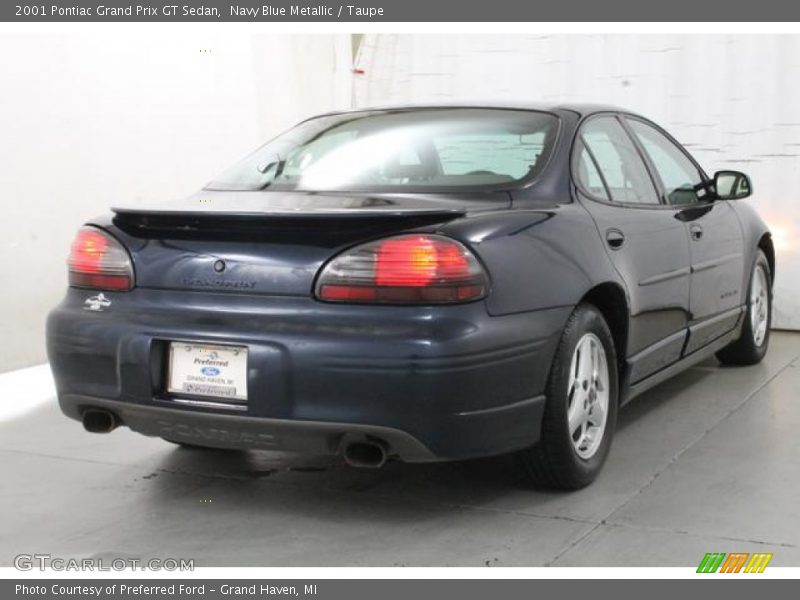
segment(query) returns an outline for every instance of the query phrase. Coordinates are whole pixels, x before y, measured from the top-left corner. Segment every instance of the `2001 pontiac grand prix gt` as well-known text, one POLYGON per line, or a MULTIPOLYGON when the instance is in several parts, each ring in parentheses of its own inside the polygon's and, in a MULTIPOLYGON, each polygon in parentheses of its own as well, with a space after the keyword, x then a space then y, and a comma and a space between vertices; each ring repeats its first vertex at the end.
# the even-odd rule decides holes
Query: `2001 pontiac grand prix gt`
POLYGON ((678 142, 649 120, 611 107, 563 106, 546 108, 473 106, 376 109, 330 114, 307 120, 259 149, 182 203, 154 208, 119 207, 79 229, 68 262, 70 287, 63 302, 49 314, 46 341, 62 410, 93 432, 107 432, 120 425, 187 446, 272 449, 315 454, 341 454, 350 465, 376 467, 389 458, 411 461, 449 460, 516 452, 524 472, 545 485, 568 488, 584 487, 596 477, 608 453, 619 407, 650 387, 714 354, 725 364, 750 364, 760 361, 768 347, 775 259, 769 230, 744 199, 752 192, 747 175, 725 170, 710 178, 678 142))

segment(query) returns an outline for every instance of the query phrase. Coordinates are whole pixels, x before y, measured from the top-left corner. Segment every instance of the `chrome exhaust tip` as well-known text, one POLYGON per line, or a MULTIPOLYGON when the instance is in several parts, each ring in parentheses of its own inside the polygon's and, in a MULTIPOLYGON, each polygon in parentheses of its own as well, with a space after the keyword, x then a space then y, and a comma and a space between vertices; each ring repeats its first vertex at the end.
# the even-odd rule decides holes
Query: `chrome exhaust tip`
POLYGON ((108 433, 114 430, 120 424, 118 419, 115 414, 109 411, 100 409, 87 409, 83 415, 82 421, 85 431, 93 433, 108 433))
POLYGON ((358 468, 369 468, 376 469, 381 467, 386 463, 387 457, 386 450, 383 444, 376 442, 355 442, 345 446, 343 453, 346 463, 350 466, 358 468))

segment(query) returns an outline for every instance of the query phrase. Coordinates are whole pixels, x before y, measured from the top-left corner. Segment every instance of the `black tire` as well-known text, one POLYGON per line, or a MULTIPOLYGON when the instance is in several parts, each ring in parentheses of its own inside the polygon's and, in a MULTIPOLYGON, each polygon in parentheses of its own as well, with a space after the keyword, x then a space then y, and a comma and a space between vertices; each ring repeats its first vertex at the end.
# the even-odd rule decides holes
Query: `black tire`
POLYGON ((748 285, 746 310, 741 335, 738 339, 716 353, 716 357, 723 365, 751 365, 760 362, 766 354, 769 344, 772 315, 772 277, 769 264, 763 252, 759 249, 751 271, 748 285), (767 290, 765 297, 767 316, 766 332, 761 343, 757 344, 753 331, 754 327, 751 294, 758 269, 762 269, 766 278, 767 290))
POLYGON ((613 338, 606 322, 601 313, 593 305, 581 304, 572 313, 563 332, 553 360, 546 389, 546 403, 539 442, 532 447, 517 453, 523 472, 531 482, 539 486, 568 490, 575 490, 587 486, 595 479, 602 468, 610 449, 616 422, 618 403, 618 366, 613 338), (574 446, 568 423, 570 369, 573 355, 579 342, 588 332, 599 338, 605 351, 609 386, 608 408, 605 427, 600 444, 594 454, 587 459, 580 456, 574 446))

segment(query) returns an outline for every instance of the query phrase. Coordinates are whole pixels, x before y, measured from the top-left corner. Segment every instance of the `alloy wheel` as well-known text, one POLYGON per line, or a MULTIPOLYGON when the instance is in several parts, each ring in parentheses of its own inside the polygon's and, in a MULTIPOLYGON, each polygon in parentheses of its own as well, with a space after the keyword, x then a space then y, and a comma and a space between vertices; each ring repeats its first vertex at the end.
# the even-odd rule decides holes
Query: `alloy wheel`
POLYGON ((753 340, 756 346, 760 347, 764 342, 767 330, 769 313, 769 291, 766 274, 764 268, 761 264, 757 264, 754 271, 750 295, 750 315, 753 340))
POLYGON ((609 398, 609 374, 606 353, 602 343, 598 337, 592 333, 586 333, 579 340, 573 353, 569 374, 568 395, 568 408, 567 412, 569 433, 575 451, 580 458, 588 460, 596 453, 602 441, 606 426, 609 398))

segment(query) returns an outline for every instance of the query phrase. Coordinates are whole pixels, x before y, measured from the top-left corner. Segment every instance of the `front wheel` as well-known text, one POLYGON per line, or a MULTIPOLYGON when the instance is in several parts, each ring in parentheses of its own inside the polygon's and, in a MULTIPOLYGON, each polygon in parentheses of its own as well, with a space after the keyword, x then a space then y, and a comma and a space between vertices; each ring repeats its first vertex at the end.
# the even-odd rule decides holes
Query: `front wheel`
POLYGON ((547 401, 544 413, 540 440, 536 445, 519 453, 519 459, 524 471, 535 484, 562 489, 579 489, 591 483, 601 470, 609 451, 616 422, 618 399, 618 377, 616 353, 611 332, 601 313, 593 305, 581 304, 570 316, 556 351, 548 381, 546 393, 547 401))
POLYGON ((748 292, 748 299, 744 321, 740 338, 715 354, 722 364, 736 365, 750 365, 758 363, 762 360, 768 349, 772 312, 771 274, 769 264, 763 252, 758 250, 751 274, 748 292))

